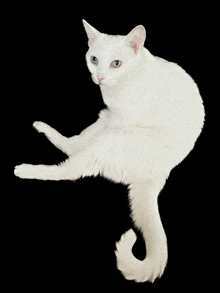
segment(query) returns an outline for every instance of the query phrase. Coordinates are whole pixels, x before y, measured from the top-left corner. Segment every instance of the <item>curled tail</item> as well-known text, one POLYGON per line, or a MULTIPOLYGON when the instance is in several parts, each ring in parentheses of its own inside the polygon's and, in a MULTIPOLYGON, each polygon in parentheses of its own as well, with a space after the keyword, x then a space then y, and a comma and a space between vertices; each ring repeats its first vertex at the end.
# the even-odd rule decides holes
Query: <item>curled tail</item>
POLYGON ((136 259, 132 253, 132 248, 136 240, 136 235, 132 229, 123 234, 120 240, 116 245, 117 266, 127 280, 134 280, 137 282, 151 281, 152 282, 163 274, 167 261, 167 246, 166 237, 160 218, 157 201, 160 190, 164 187, 165 180, 159 179, 143 182, 130 185, 130 200, 132 212, 132 216, 135 226, 142 232, 146 247, 147 255, 143 261, 136 259))

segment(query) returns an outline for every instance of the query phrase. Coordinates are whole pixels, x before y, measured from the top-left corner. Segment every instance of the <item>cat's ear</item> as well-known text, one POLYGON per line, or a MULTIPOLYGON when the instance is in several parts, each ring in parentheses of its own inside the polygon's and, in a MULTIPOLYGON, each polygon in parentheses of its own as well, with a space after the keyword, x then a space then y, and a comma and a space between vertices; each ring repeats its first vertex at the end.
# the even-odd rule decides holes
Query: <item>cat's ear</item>
POLYGON ((136 27, 125 37, 124 43, 125 45, 130 47, 134 49, 134 53, 137 55, 142 49, 143 48, 146 37, 146 33, 145 28, 141 25, 140 25, 136 27))
POLYGON ((100 35, 100 32, 98 31, 90 25, 84 20, 83 19, 83 24, 87 34, 89 41, 88 39, 88 43, 89 47, 95 42, 100 35))

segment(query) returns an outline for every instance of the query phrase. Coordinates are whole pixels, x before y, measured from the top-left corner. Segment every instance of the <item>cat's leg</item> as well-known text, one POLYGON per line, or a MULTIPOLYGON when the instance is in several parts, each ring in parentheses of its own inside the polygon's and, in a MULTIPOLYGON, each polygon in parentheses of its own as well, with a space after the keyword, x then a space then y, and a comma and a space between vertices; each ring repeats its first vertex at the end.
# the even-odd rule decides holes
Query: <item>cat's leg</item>
POLYGON ((63 152, 70 156, 74 155, 86 148, 90 139, 95 140, 97 135, 105 128, 105 123, 101 120, 103 119, 98 119, 97 121, 85 129, 79 134, 81 135, 76 135, 70 138, 65 137, 63 136, 57 131, 45 123, 37 121, 33 124, 34 128, 40 133, 44 133, 49 140, 58 148, 63 152))
POLYGON ((71 166, 71 162, 68 160, 63 163, 59 165, 40 165, 22 164, 18 166, 15 167, 14 174, 18 177, 24 179, 28 179, 49 180, 56 180, 54 181, 63 180, 75 180, 80 177, 79 171, 77 177, 77 169, 74 170, 73 166, 71 166))
POLYGON ((73 145, 76 140, 77 140, 77 136, 73 137, 71 143, 69 139, 69 138, 63 136, 57 131, 45 123, 39 121, 35 121, 37 122, 34 122, 33 127, 40 133, 44 133, 46 136, 51 142, 53 144, 59 149, 63 152, 67 154, 67 155, 71 155, 73 151, 73 145))
POLYGON ((69 142, 74 148, 75 149, 80 149, 80 150, 84 149, 89 145, 91 144, 91 140, 93 143, 99 135, 106 129, 106 122, 104 116, 105 110, 102 110, 99 115, 100 116, 98 120, 97 121, 86 128, 77 136, 74 136, 69 138, 69 142), (76 141, 76 137, 77 137, 77 144, 76 141))
POLYGON ((87 128, 80 136, 76 136, 71 138, 64 137, 55 130, 48 125, 42 122, 35 122, 34 127, 40 132, 44 133, 53 144, 64 152, 69 155, 70 159, 59 165, 48 166, 46 165, 36 165, 24 164, 15 167, 15 175, 21 178, 33 179, 46 180, 75 180, 82 176, 96 176, 101 170, 95 155, 100 153, 100 144, 96 145, 96 135, 102 127, 102 123, 95 123, 87 128), (91 149, 91 145, 95 142, 95 146, 91 149), (89 144, 88 142, 92 136, 92 140, 89 144))
POLYGON ((51 165, 53 166, 45 165, 40 165, 22 164, 18 166, 16 166, 14 172, 15 176, 16 176, 23 179, 28 179, 49 180, 62 180, 69 179, 64 177, 68 177, 66 173, 67 173, 68 166, 68 162, 67 161, 60 165, 51 165))
POLYGON ((64 162, 59 165, 39 165, 23 164, 15 167, 14 174, 18 177, 25 179, 51 180, 76 180, 81 177, 89 176, 94 175, 92 176, 97 176, 101 169, 97 162, 92 153, 88 152, 83 152, 73 157, 71 157, 64 162))

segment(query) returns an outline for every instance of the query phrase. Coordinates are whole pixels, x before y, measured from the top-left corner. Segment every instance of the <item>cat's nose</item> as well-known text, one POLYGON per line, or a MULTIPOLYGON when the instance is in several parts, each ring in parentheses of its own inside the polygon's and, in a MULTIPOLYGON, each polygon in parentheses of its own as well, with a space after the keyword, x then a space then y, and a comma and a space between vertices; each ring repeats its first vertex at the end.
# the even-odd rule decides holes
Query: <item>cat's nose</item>
POLYGON ((97 78, 100 83, 104 78, 104 75, 100 74, 102 75, 97 75, 97 78))

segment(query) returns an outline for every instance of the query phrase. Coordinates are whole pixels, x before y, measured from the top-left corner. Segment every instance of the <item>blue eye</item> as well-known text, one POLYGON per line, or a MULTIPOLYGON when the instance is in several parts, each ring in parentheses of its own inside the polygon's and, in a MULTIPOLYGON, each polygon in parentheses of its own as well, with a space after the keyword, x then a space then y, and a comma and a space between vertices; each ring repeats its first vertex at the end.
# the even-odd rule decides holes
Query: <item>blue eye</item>
POLYGON ((91 56, 91 58, 90 59, 93 64, 97 65, 98 64, 98 60, 95 56, 91 56))

